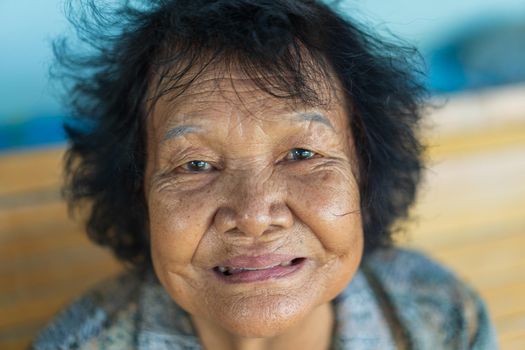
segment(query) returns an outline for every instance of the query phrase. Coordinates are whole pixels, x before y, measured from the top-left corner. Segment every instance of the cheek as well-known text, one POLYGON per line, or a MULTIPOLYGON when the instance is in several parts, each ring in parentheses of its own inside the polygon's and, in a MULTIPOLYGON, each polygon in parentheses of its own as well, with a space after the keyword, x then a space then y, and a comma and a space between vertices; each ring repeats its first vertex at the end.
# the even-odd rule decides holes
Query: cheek
POLYGON ((203 235, 209 227, 213 213, 213 204, 210 200, 210 196, 204 191, 192 193, 183 193, 163 192, 152 193, 148 199, 152 256, 157 263, 175 271, 191 263, 192 258, 203 235))
POLYGON ((311 281, 311 285, 319 284, 324 285, 321 298, 325 302, 331 300, 341 292, 353 277, 359 266, 363 252, 363 233, 360 209, 360 200, 357 182, 349 167, 342 166, 311 173, 289 181, 289 204, 291 208, 302 222, 315 235, 315 239, 322 247, 318 262, 319 266, 315 279, 311 281))
POLYGON ((360 207, 360 199, 356 181, 350 169, 340 169, 336 168, 313 173, 290 181, 289 190, 290 205, 298 217, 316 236, 327 252, 340 256, 349 254, 361 256, 363 234, 360 207))

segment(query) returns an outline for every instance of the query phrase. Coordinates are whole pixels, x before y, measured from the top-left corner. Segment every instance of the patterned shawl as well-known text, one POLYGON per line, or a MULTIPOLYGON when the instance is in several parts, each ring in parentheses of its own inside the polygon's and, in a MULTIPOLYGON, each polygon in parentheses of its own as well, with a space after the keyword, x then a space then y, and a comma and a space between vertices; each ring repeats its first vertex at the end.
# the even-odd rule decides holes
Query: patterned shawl
MULTIPOLYGON (((482 301, 471 289, 457 279, 453 274, 421 254, 411 251, 392 248, 377 250, 363 261, 358 271, 344 291, 332 303, 337 317, 331 346, 333 350, 411 349, 418 350, 455 349, 497 350, 495 334, 482 301)), ((33 349, 134 349, 141 350, 188 349, 196 350, 202 348, 188 314, 174 302, 159 283, 153 272, 140 274, 135 271, 128 271, 112 279, 104 282, 77 300, 63 311, 41 332, 32 345, 33 349)))

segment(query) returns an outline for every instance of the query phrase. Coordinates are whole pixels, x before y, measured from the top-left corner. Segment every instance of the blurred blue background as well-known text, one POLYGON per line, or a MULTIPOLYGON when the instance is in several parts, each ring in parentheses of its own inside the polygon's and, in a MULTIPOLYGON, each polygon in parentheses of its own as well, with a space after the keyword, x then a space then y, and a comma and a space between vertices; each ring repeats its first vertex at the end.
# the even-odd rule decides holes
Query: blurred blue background
MULTIPOLYGON (((442 0, 438 2, 427 0, 354 0, 341 2, 343 11, 381 32, 391 32, 417 46, 426 59, 428 72, 428 87, 436 94, 451 93, 525 81, 525 0, 442 0)), ((65 32, 68 27, 62 12, 62 0, 1 0, 0 5, 0 152, 64 142, 61 123, 64 114, 48 77, 48 67, 52 57, 50 46, 53 38, 57 35, 65 32)))

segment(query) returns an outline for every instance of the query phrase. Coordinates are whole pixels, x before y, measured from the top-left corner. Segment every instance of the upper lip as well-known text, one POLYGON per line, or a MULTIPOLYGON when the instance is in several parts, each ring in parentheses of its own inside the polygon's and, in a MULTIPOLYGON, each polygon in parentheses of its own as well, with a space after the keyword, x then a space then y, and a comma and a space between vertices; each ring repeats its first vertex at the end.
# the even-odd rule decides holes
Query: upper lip
POLYGON ((262 268, 274 266, 278 265, 282 263, 287 262, 300 257, 301 256, 286 254, 266 254, 262 255, 241 255, 233 257, 223 261, 216 266, 224 267, 237 268, 262 268))

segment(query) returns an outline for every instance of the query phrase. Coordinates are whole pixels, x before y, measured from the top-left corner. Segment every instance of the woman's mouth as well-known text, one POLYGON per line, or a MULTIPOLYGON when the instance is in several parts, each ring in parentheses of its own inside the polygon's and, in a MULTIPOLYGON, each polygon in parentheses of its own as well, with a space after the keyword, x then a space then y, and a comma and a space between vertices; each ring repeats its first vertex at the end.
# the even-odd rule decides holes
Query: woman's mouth
POLYGON ((289 275, 301 269, 307 258, 301 257, 289 258, 282 260, 264 264, 261 264, 261 260, 268 260, 268 258, 254 257, 240 257, 231 261, 238 261, 243 263, 229 264, 222 264, 213 268, 213 270, 218 277, 225 282, 230 283, 240 283, 261 281, 273 278, 281 278, 289 275))

